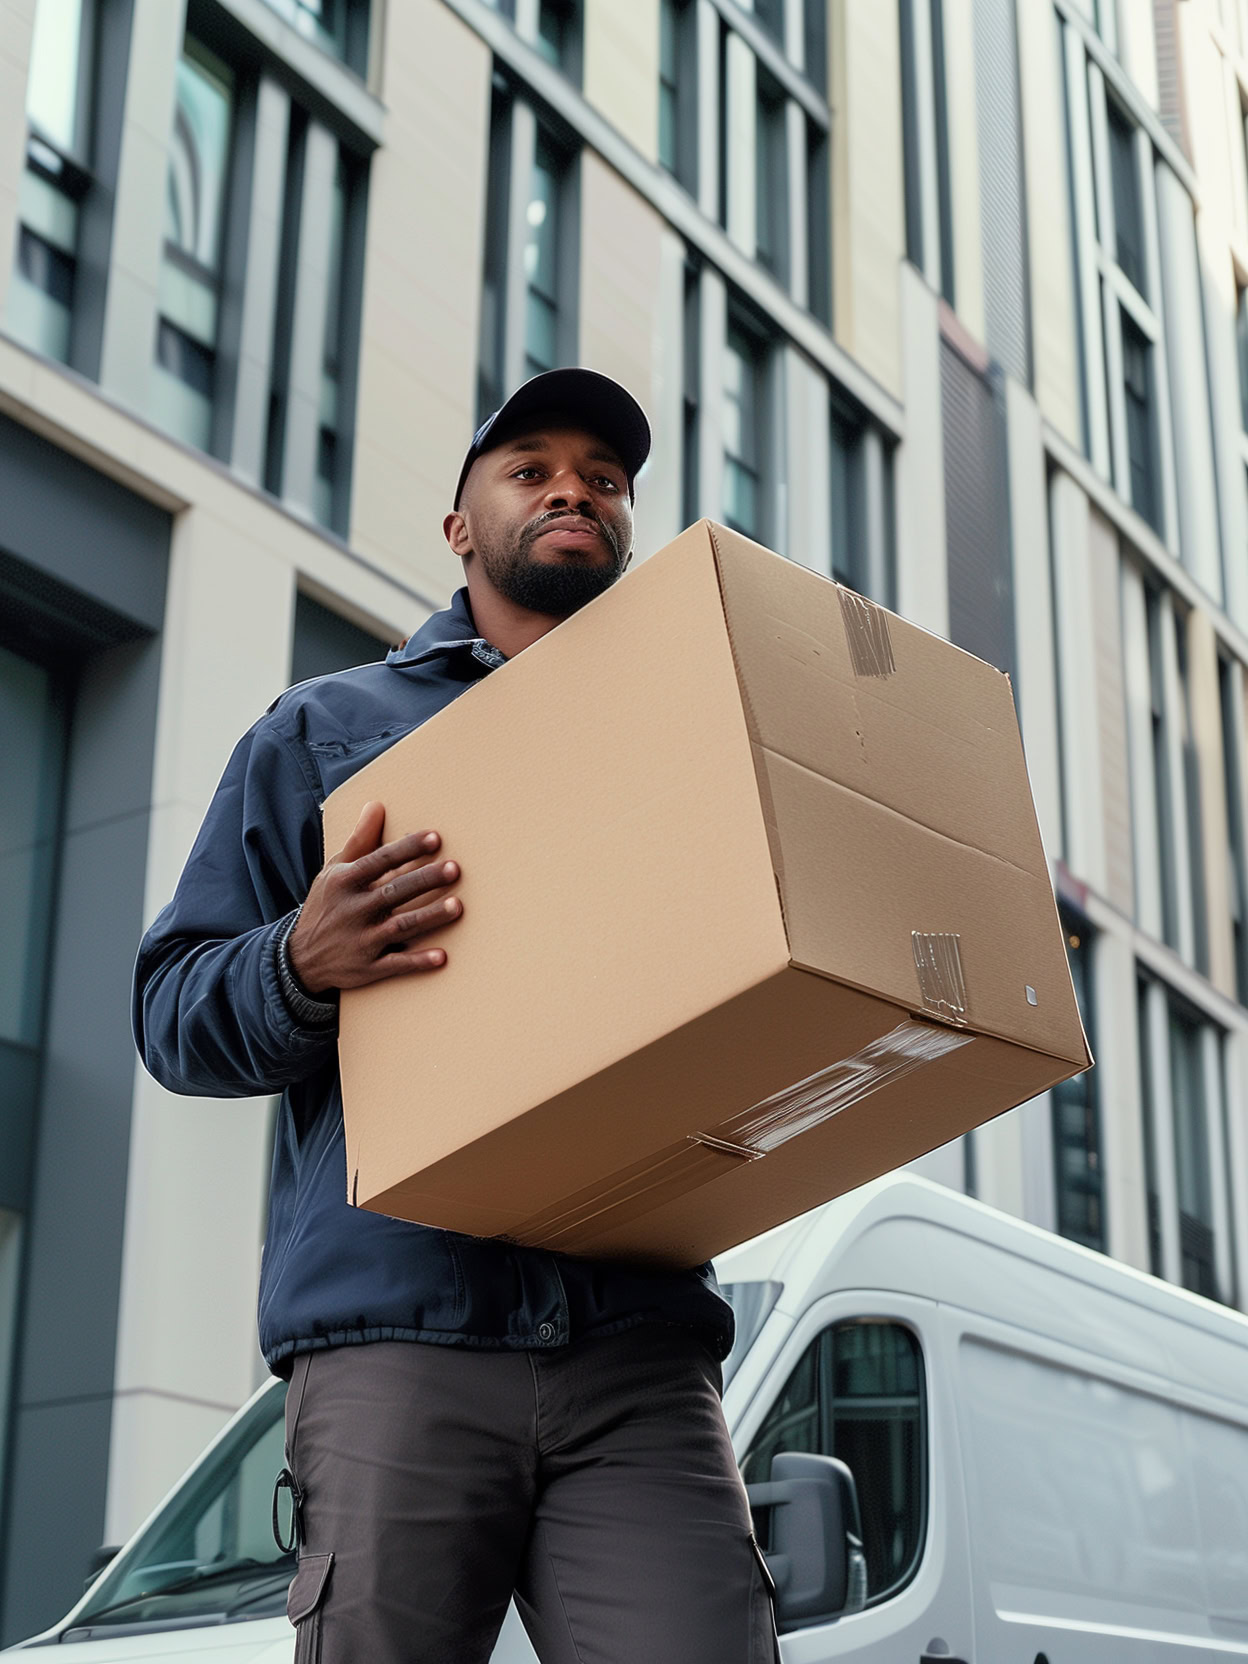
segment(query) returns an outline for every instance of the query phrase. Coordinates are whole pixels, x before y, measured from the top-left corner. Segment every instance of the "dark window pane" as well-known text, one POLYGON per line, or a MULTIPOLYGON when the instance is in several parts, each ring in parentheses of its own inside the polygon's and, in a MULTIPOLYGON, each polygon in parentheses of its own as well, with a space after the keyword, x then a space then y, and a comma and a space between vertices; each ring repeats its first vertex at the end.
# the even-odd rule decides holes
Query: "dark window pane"
MULTIPOLYGON (((855 1477, 861 1509, 870 1603, 891 1596, 915 1573, 921 1553, 925 1528, 924 1477, 926 1431, 923 1374, 918 1341, 911 1331, 895 1323, 862 1321, 843 1324, 824 1332, 806 1351, 761 1427, 741 1467, 748 1484, 768 1480, 773 1456, 780 1451, 802 1451, 835 1456, 848 1464, 855 1477)), ((766 1516, 758 1521, 761 1539, 768 1542, 766 1516)))
POLYGON ((914 31, 914 6, 923 0, 899 0, 900 16, 900 52, 906 246, 906 258, 922 271, 924 261, 921 154, 918 118, 917 64, 914 31))
POLYGON ((1162 1253, 1159 1186, 1157 1175, 1156 1122, 1157 1117, 1151 1042, 1149 984, 1141 979, 1137 987, 1137 1033, 1141 1090, 1140 1095, 1149 1245, 1149 1269, 1154 1276, 1162 1276, 1162 1253))
POLYGON ((1248 1005, 1248 857, 1243 810, 1244 766, 1237 739, 1242 725, 1236 721, 1234 682, 1230 663, 1219 658, 1219 684, 1223 749, 1223 769, 1228 815, 1228 886, 1230 898, 1237 993, 1241 1004, 1248 1005))
POLYGON ((1241 423, 1243 430, 1248 431, 1248 288, 1239 288, 1238 293, 1237 316, 1236 324, 1237 334, 1241 423))
POLYGON ((827 0, 805 0, 804 13, 804 51, 805 71, 808 78, 820 92, 826 95, 828 80, 827 0))
POLYGON ((212 395, 215 358, 212 353, 164 319, 160 319, 158 325, 156 362, 195 392, 210 400, 212 395))
POLYGON ((1157 469, 1153 425, 1152 345, 1124 311, 1122 315, 1122 354, 1131 504, 1155 529, 1158 525, 1160 500, 1156 477, 1157 469))
POLYGON ((60 306, 69 309, 72 305, 73 284, 75 264, 73 260, 23 226, 19 226, 18 269, 27 280, 60 306))
POLYGON ((784 99, 779 90, 759 73, 755 141, 755 198, 756 260, 783 284, 788 282, 788 178, 784 99))
POLYGON ((292 685, 320 676, 381 660, 388 650, 388 644, 303 593, 296 596, 292 646, 291 679, 292 685))
MULTIPOLYGON (((1103 1252, 1105 1245, 1101 1145, 1095 1069, 1055 1087, 1052 1097, 1053 1132, 1058 1230, 1061 1235, 1103 1252)), ((1095 1048, 1091 987, 1090 943, 1086 926, 1064 918, 1069 965, 1083 1022, 1094 1052, 1095 1048)))
POLYGON ((831 250, 831 214, 828 137, 813 122, 807 122, 807 192, 808 306, 813 315, 828 326, 832 321, 831 250))
POLYGON ((1110 100, 1108 104, 1108 125, 1112 191, 1116 239, 1115 257, 1120 268, 1142 295, 1145 291, 1144 277, 1143 233, 1136 151, 1135 131, 1110 100))
MULTIPOLYGON (((758 21, 764 30, 776 40, 782 43, 784 38, 784 0, 754 0, 753 10, 758 21)), ((746 10, 750 9, 747 1, 746 10)))

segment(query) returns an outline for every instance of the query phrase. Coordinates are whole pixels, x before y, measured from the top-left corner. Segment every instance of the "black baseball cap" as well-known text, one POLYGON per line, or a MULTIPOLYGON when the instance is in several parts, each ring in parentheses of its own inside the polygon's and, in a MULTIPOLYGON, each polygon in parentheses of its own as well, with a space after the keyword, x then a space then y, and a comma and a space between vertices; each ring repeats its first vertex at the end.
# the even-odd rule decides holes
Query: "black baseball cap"
POLYGON ((627 475, 631 499, 635 476, 645 462, 651 447, 651 429, 641 406, 621 384, 600 373, 582 368, 561 368, 539 374, 523 384, 499 409, 487 418, 474 435, 459 476, 453 505, 457 510, 468 473, 477 458, 513 437, 536 417, 559 416, 606 441, 619 456, 627 475))

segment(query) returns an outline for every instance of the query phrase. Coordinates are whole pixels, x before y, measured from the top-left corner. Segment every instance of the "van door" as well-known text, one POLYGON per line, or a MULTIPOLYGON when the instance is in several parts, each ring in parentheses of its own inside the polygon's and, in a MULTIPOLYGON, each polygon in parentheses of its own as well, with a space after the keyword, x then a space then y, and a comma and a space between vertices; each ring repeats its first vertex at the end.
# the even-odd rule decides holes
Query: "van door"
POLYGON ((836 1456, 847 1463, 855 1475, 861 1509, 869 1594, 863 1611, 783 1634, 782 1651, 786 1664, 816 1664, 849 1657, 864 1664, 918 1664, 925 1659, 974 1664, 965 1510, 956 1449, 956 1428, 936 1304, 900 1294, 837 1293, 813 1303, 795 1323, 732 1433, 746 1483, 767 1480, 775 1453, 796 1450, 836 1456))
POLYGON ((1170 1383, 1028 1332, 949 1308, 941 1309, 960 1423, 971 1538, 976 1631, 985 1659, 1056 1664, 1194 1664, 1198 1660, 1248 1658, 1248 1429, 1240 1409, 1183 1402, 1170 1383))

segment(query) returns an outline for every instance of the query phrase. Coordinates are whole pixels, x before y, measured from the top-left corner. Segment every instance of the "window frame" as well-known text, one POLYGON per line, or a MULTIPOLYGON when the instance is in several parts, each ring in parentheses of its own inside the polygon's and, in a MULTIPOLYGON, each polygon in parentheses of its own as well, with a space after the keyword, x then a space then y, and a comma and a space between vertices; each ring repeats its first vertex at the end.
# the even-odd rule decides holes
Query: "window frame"
MULTIPOLYGON (((826 1333, 836 1329, 864 1324, 884 1324, 906 1330, 916 1346, 918 1360, 919 1446, 916 1463, 920 1493, 915 1503, 918 1515, 913 1556, 902 1579, 867 1599, 866 1610, 887 1605, 910 1587, 923 1570, 932 1536, 932 1498, 935 1493, 935 1468, 938 1452, 934 1435, 936 1378, 932 1361, 938 1344, 934 1307, 922 1298, 902 1295, 882 1297, 839 1291, 811 1302, 768 1367, 764 1379, 751 1393, 748 1412, 734 1432, 734 1446, 743 1472, 770 1415, 797 1369, 826 1333)), ((743 1380, 751 1375, 748 1369, 742 1372, 743 1380)))
POLYGON ((1150 525, 1173 555, 1178 555, 1177 491, 1168 369, 1165 348, 1163 297, 1154 168, 1157 158, 1151 138, 1111 90, 1101 67, 1090 54, 1078 29, 1059 16, 1076 300, 1079 328, 1083 450, 1098 474, 1150 525), (1155 493, 1151 504, 1140 504, 1133 493, 1124 358, 1124 317, 1146 344, 1152 397, 1149 426, 1155 493), (1121 130, 1130 129, 1133 149, 1135 205, 1140 212, 1142 293, 1118 262, 1114 165, 1110 137, 1111 111, 1121 130))

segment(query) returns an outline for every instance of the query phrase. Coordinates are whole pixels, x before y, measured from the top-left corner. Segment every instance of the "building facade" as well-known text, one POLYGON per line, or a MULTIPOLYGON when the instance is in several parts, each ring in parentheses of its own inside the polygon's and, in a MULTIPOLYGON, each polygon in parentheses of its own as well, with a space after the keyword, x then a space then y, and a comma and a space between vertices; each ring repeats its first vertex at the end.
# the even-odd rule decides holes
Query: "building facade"
POLYGON ((273 1106, 171 1098, 137 1067, 128 1025, 129 968, 143 927, 168 897, 231 746, 288 683, 374 657, 446 601, 458 578, 439 525, 475 423, 528 374, 579 361, 624 380, 650 412, 657 442, 637 492, 639 557, 704 513, 868 594, 1010 671, 1096 1070, 919 1163, 941 1181, 1212 1298, 1244 1306, 1248 1293, 1248 0, 560 0, 0 0, 0 827, 0 1639, 18 1639, 69 1606, 95 1547, 126 1535, 262 1376, 253 1333, 273 1106))

